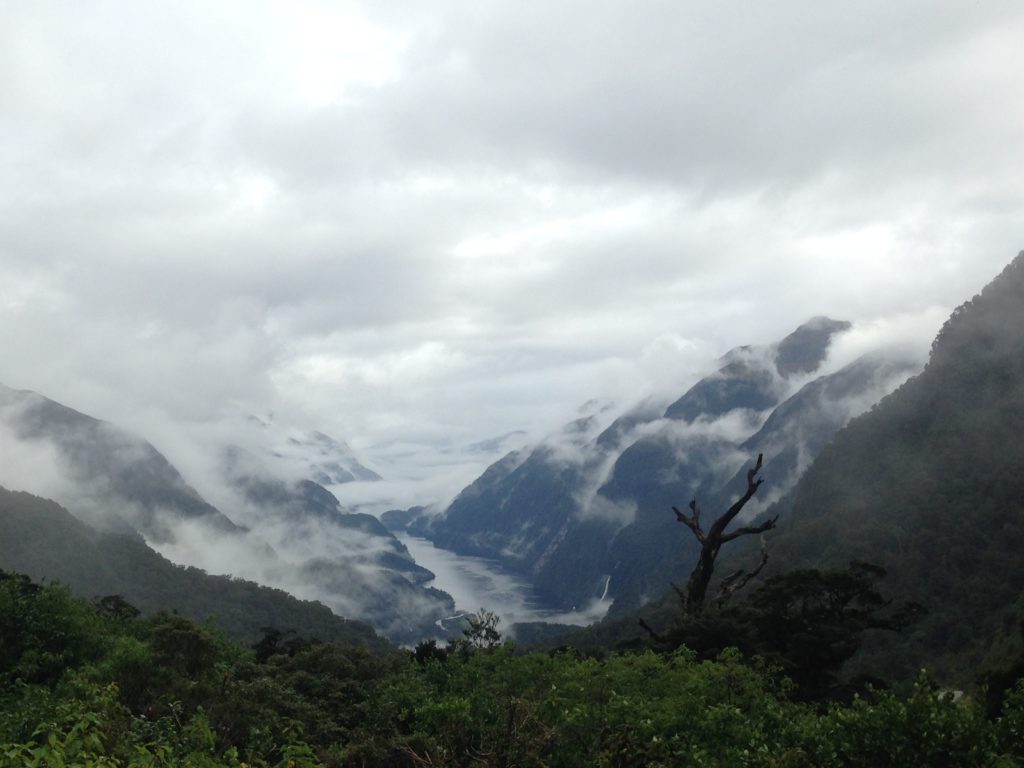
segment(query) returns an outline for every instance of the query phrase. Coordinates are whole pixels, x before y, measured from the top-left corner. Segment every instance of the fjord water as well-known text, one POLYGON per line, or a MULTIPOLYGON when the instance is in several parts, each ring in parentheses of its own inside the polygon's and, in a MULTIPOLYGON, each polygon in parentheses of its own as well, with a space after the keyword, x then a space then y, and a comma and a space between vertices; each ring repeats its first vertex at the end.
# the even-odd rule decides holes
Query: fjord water
POLYGON ((612 601, 607 596, 607 588, 602 598, 568 611, 561 610, 530 585, 525 578, 508 570, 497 561, 487 558, 459 555, 451 551, 436 547, 429 540, 404 533, 395 534, 407 548, 417 563, 432 571, 437 578, 429 585, 448 592, 454 598, 457 610, 454 618, 483 607, 494 612, 501 618, 500 629, 506 636, 514 623, 543 621, 562 624, 585 625, 599 620, 607 613, 612 601))

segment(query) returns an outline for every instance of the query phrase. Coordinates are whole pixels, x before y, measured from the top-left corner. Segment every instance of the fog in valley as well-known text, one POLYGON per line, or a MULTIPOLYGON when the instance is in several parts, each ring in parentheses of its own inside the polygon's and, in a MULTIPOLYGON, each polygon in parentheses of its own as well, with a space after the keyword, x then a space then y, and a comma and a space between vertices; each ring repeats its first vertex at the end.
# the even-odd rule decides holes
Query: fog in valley
POLYGON ((24 3, 7 8, 0 26, 0 399, 0 486, 56 499, 81 519, 106 531, 134 532, 171 561, 279 587, 403 636, 457 611, 496 609, 506 628, 519 621, 587 623, 603 615, 630 577, 631 600, 659 588, 625 572, 632 541, 657 540, 661 497, 642 498, 629 483, 716 499, 758 451, 776 476, 745 512, 749 518, 782 501, 831 434, 924 368, 932 341, 953 310, 983 288, 1023 246, 1024 11, 1009 2, 778 3, 762 7, 668 3, 380 3, 303 0, 297 2, 132 4, 24 3), (680 419, 666 411, 695 385, 732 364, 755 374, 765 402, 680 419), (812 367, 784 376, 773 345, 813 317, 848 322, 812 367), (508 503, 523 519, 517 530, 481 530, 475 510, 445 532, 447 510, 479 497, 508 503), (555 563, 585 534, 608 550, 558 596, 555 563), (420 522, 395 538, 372 518, 413 508, 420 522), (675 465, 644 478, 635 446, 670 456, 675 465), (427 533, 462 545, 459 555, 431 545, 427 533))

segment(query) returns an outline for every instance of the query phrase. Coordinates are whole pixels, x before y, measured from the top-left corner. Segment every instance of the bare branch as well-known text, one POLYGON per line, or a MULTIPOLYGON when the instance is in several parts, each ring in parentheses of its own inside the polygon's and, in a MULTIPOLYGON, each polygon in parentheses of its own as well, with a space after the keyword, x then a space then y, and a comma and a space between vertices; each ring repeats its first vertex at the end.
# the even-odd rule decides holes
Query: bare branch
POLYGON ((738 569, 724 577, 720 586, 719 592, 715 599, 716 601, 720 601, 734 590, 732 585, 738 580, 743 577, 746 572, 746 569, 738 569))
MULTIPOLYGON (((747 474, 748 486, 753 482, 756 475, 760 473, 763 465, 763 454, 759 454, 755 465, 747 474)), ((761 480, 758 480, 758 484, 760 484, 761 480)))
POLYGON ((735 529, 727 534, 722 535, 720 541, 724 543, 731 541, 743 535, 763 533, 776 527, 778 516, 761 524, 756 526, 746 526, 735 529))
POLYGON ((761 541, 761 557, 757 566, 747 574, 744 569, 738 570, 723 579, 715 602, 724 602, 734 593, 740 590, 759 574, 768 562, 767 540, 762 536, 761 541))
POLYGON ((747 472, 747 490, 713 525, 710 535, 720 534, 739 513, 756 492, 763 482, 763 478, 757 477, 761 470, 763 463, 763 454, 759 454, 754 467, 747 472))
POLYGON ((685 606, 687 602, 687 593, 680 587, 676 584, 672 582, 671 586, 685 606))
MULTIPOLYGON (((685 612, 695 613, 700 610, 704 602, 708 585, 712 577, 716 558, 722 545, 744 535, 762 533, 775 527, 777 518, 755 526, 745 526, 728 533, 724 531, 756 492, 763 482, 759 475, 763 466, 763 454, 759 454, 753 467, 747 471, 747 490, 723 515, 717 518, 706 533, 700 525, 700 509, 695 500, 690 502, 691 516, 672 506, 678 521, 688 526, 702 545, 697 564, 690 576, 684 591, 673 585, 676 591, 682 598, 685 612)), ((731 575, 727 581, 742 579, 744 575, 742 571, 731 575)))
POLYGON ((400 745, 399 750, 404 753, 416 768, 432 768, 436 765, 428 754, 423 756, 420 755, 407 745, 400 745))
POLYGON ((700 510, 695 501, 691 501, 690 506, 694 513, 690 517, 674 506, 672 508, 676 515, 677 521, 686 525, 694 534, 698 541, 703 542, 705 539, 705 534, 700 525, 699 519, 700 515, 700 510))

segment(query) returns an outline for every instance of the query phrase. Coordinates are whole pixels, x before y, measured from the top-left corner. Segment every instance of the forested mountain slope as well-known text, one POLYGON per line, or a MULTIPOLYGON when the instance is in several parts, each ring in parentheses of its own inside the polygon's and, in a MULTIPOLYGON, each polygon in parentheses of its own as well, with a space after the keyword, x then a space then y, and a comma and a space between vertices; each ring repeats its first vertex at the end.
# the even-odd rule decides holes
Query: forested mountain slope
POLYGON ((230 636, 250 642, 262 636, 264 627, 296 631, 305 636, 328 641, 347 641, 382 650, 386 645, 367 624, 338 617, 320 603, 299 600, 284 592, 230 577, 209 575, 198 569, 175 565, 148 547, 140 537, 126 534, 102 533, 90 528, 52 501, 0 488, 0 569, 24 573, 36 579, 61 582, 86 599, 118 594, 145 614, 173 610, 200 622, 211 619, 230 636))
POLYGON ((919 601, 930 611, 907 638, 879 639, 871 653, 905 676, 926 659, 939 671, 953 677, 1007 656, 1019 641, 1018 625, 1024 615, 1024 286, 1024 257, 1021 253, 982 293, 955 310, 936 338, 925 370, 837 434, 796 486, 790 504, 782 505, 779 527, 770 537, 771 569, 776 572, 809 565, 841 565, 855 559, 876 563, 889 570, 885 590, 896 599, 919 601))
POLYGON ((831 438, 851 418, 917 370, 917 366, 904 358, 870 353, 833 373, 810 381, 774 409, 760 428, 746 439, 711 455, 721 460, 721 467, 708 467, 706 482, 679 489, 673 498, 647 491, 639 498, 646 498, 633 525, 621 532, 612 545, 617 564, 616 570, 624 584, 612 613, 622 615, 662 592, 669 581, 683 581, 696 561, 699 545, 672 515, 672 505, 683 507, 696 497, 708 515, 718 515, 746 490, 746 472, 755 456, 763 453, 770 482, 750 503, 744 516, 768 506, 773 500, 784 497, 831 438))
POLYGON ((496 558, 529 578, 532 584, 566 607, 580 606, 605 594, 615 599, 613 611, 620 614, 659 594, 680 569, 691 567, 695 554, 690 542, 680 542, 671 507, 698 495, 710 505, 730 492, 729 480, 751 456, 763 451, 773 463, 774 495, 786 491, 833 432, 916 370, 915 364, 900 357, 868 355, 836 371, 823 369, 834 336, 849 329, 851 324, 822 317, 812 319, 778 342, 760 347, 739 347, 722 358, 720 370, 702 379, 666 407, 645 403, 609 424, 602 413, 582 417, 535 446, 507 455, 464 490, 440 517, 417 519, 409 529, 457 552, 496 558))
POLYGON ((78 514, 108 527, 121 527, 125 524, 156 542, 172 540, 174 524, 181 521, 199 522, 222 534, 242 533, 242 529, 217 509, 205 501, 168 460, 150 443, 109 423, 92 417, 31 391, 12 389, 0 384, 0 425, 11 431, 8 441, 17 445, 17 450, 32 454, 32 474, 62 475, 59 485, 68 497, 60 500, 73 507, 78 514), (44 462, 53 466, 37 466, 44 462))
MULTIPOLYGON (((310 478, 326 475, 335 480, 372 480, 378 476, 358 463, 346 446, 320 433, 291 435, 257 420, 227 430, 233 437, 252 443, 248 447, 213 439, 196 443, 198 457, 190 457, 190 470, 204 483, 202 495, 151 442, 114 424, 102 421, 31 391, 0 387, 0 475, 11 487, 55 499, 80 520, 106 532, 137 535, 171 561, 280 588, 303 598, 323 601, 335 614, 367 621, 394 640, 415 640, 433 631, 436 620, 452 613, 454 603, 449 595, 425 585, 434 575, 415 563, 405 547, 372 516, 347 512, 331 492, 310 478)), ((67 579, 72 589, 81 587, 66 573, 33 572, 35 576, 67 579)))

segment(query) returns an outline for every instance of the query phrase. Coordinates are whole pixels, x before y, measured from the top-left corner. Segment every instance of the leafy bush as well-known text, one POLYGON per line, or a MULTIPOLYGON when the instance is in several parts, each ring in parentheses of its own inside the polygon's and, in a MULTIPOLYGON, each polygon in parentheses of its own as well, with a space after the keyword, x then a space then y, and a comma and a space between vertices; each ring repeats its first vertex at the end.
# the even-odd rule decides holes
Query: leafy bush
POLYGON ((0 766, 192 766, 196 768, 311 768, 315 766, 551 766, 703 766, 777 768, 992 766, 1001 768, 1024 764, 1024 682, 1008 689, 999 718, 987 719, 981 704, 938 692, 923 675, 905 696, 883 691, 824 706, 792 700, 794 687, 777 668, 748 662, 734 648, 709 661, 688 650, 614 654, 600 660, 572 652, 519 654, 512 645, 469 644, 452 653, 433 647, 381 657, 355 647, 301 641, 263 644, 259 656, 182 617, 166 614, 142 620, 124 611, 103 615, 59 588, 8 577, 0 583, 4 675, 0 687, 0 766))

